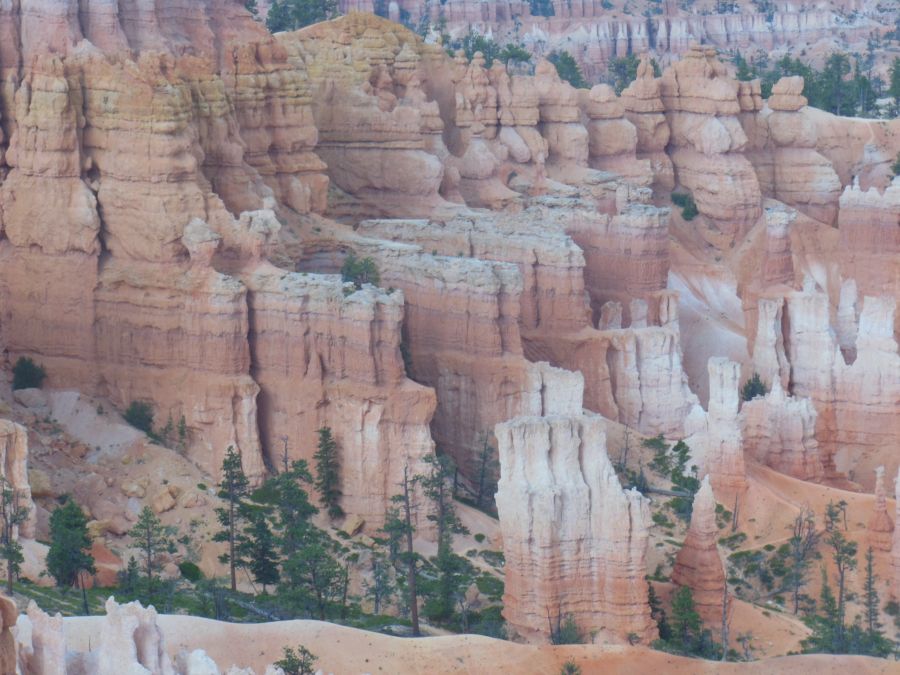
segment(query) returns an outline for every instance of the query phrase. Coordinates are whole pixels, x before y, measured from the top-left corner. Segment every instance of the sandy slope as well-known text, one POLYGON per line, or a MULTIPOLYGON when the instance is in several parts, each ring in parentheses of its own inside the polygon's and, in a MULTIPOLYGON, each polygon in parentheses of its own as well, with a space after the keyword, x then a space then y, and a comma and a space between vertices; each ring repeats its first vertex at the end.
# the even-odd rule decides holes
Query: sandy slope
MULTIPOLYGON (((724 664, 677 657, 639 647, 606 647, 594 646, 540 647, 524 645, 477 636, 455 636, 414 639, 397 638, 316 621, 292 621, 268 624, 238 625, 192 617, 164 616, 159 619, 171 654, 201 646, 220 664, 236 664, 262 672, 266 663, 280 657, 282 646, 303 644, 319 657, 318 666, 325 671, 339 675, 365 673, 436 675, 444 673, 504 673, 520 675, 555 675, 566 660, 571 659, 581 666, 584 673, 654 673, 658 674, 733 673, 851 673, 858 674, 900 672, 896 663, 861 657, 793 656, 740 664, 724 664)), ((97 618, 66 619, 65 625, 70 648, 85 650, 98 643, 101 620, 97 618)))

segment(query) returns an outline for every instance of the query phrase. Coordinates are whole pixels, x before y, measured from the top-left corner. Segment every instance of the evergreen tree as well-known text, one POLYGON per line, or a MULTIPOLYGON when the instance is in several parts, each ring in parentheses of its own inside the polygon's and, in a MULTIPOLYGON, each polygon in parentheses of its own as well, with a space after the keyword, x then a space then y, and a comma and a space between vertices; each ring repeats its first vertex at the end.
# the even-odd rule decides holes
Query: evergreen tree
POLYGON ((806 579, 812 559, 816 552, 819 536, 815 524, 815 516, 812 510, 804 509, 795 519, 792 526, 792 535, 788 542, 789 551, 788 556, 790 564, 785 575, 785 582, 792 595, 794 614, 798 614, 801 592, 806 583, 806 579))
POLYGON ((482 507, 485 498, 491 496, 496 489, 497 483, 497 476, 499 465, 495 457, 496 451, 491 444, 487 434, 483 434, 481 447, 477 459, 478 463, 477 470, 478 482, 476 496, 476 504, 482 507))
POLYGON ((900 108, 900 57, 895 57, 890 70, 890 83, 888 89, 888 94, 895 99, 895 109, 900 108))
POLYGON ((431 513, 426 517, 436 525, 438 550, 433 562, 437 571, 437 578, 431 586, 431 593, 425 609, 432 620, 448 620, 453 615, 454 609, 473 579, 473 569, 467 560, 455 554, 452 549, 453 535, 469 533, 457 516, 452 495, 451 483, 455 470, 455 466, 449 456, 428 455, 424 460, 429 466, 429 473, 415 477, 417 482, 421 484, 425 497, 429 500, 431 513))
POLYGON ((19 505, 19 495, 5 477, 0 477, 0 517, 2 528, 0 532, 0 556, 5 562, 7 574, 7 594, 12 596, 14 579, 19 575, 24 557, 21 545, 18 540, 18 526, 28 517, 28 509, 19 505))
MULTIPOLYGON (((838 651, 832 653, 840 653, 843 649, 845 634, 846 602, 846 583, 847 573, 856 568, 857 564, 856 556, 857 552, 857 543, 848 540, 845 536, 836 526, 836 521, 833 515, 835 511, 829 502, 827 513, 827 519, 832 525, 826 537, 826 543, 831 547, 833 560, 837 573, 837 615, 834 623, 835 637, 835 645, 838 651)), ((835 510, 839 513, 842 509, 840 502, 835 510)))
POLYGON ((652 584, 648 583, 648 602, 651 612, 651 617, 657 624, 660 640, 667 641, 671 639, 672 633, 667 617, 666 613, 659 598, 656 593, 652 584))
POLYGON ((93 556, 90 554, 91 542, 87 527, 88 520, 83 511, 72 499, 68 498, 65 503, 51 514, 49 522, 50 536, 50 544, 47 556, 47 570, 59 587, 69 588, 77 582, 82 591, 82 598, 86 615, 88 611, 84 582, 82 574, 92 575, 96 573, 93 556))
POLYGON ((840 653, 844 650, 838 626, 840 622, 840 616, 837 601, 828 581, 827 570, 822 566, 822 585, 820 593, 820 603, 819 613, 812 615, 805 620, 812 630, 812 634, 801 642, 804 652, 840 653))
POLYGON ((329 515, 332 519, 342 517, 344 513, 339 503, 342 495, 340 487, 340 469, 337 444, 329 427, 323 427, 318 430, 319 438, 317 451, 314 456, 316 464, 316 474, 315 487, 319 493, 321 502, 327 509, 329 515))
POLYGON ((339 552, 337 546, 326 533, 312 526, 307 532, 303 546, 284 560, 282 567, 282 582, 278 593, 294 607, 321 620, 326 620, 330 609, 341 600, 346 587, 347 578, 347 569, 341 565, 337 557, 339 552))
POLYGON ((701 622, 699 614, 696 610, 691 590, 688 586, 682 586, 674 593, 672 601, 672 617, 671 621, 672 639, 682 651, 688 653, 692 652, 701 632, 701 622))
POLYGON ((267 26, 271 32, 292 31, 316 23, 331 19, 339 14, 337 0, 274 0, 267 16, 267 26))
POLYGON ((759 374, 754 372, 750 379, 745 382, 741 389, 741 397, 742 401, 749 401, 758 397, 764 396, 768 393, 768 389, 762 381, 759 374))
POLYGON ((128 533, 140 549, 147 583, 147 590, 150 595, 153 591, 154 575, 161 566, 159 559, 159 554, 175 549, 170 534, 170 529, 163 525, 161 521, 149 506, 144 506, 139 515, 135 524, 128 533))
POLYGON ((222 529, 213 536, 213 542, 228 542, 228 551, 220 556, 220 561, 229 565, 231 590, 236 592, 236 569, 246 564, 240 554, 244 544, 243 528, 246 521, 246 509, 245 500, 248 493, 249 481, 243 471, 240 455, 230 446, 227 450, 222 466, 222 477, 217 496, 226 501, 226 506, 214 509, 222 529))
POLYGON ((284 657, 280 660, 276 661, 274 665, 282 670, 285 675, 311 675, 315 672, 315 664, 318 658, 313 654, 304 646, 300 646, 296 651, 291 648, 284 647, 284 657))
POLYGON ((257 511, 251 516, 242 538, 240 554, 245 561, 254 581, 262 585, 264 594, 267 586, 278 584, 279 579, 279 558, 277 554, 276 539, 269 525, 265 512, 257 511))
MULTIPOLYGON (((396 590, 391 572, 392 568, 390 562, 377 550, 372 552, 371 559, 371 580, 363 580, 363 586, 366 597, 372 601, 374 615, 380 615, 392 601, 396 590)), ((375 542, 383 545, 385 539, 375 542)))
POLYGON ((140 576, 140 572, 138 563, 134 556, 130 556, 125 570, 121 571, 119 574, 120 585, 127 595, 131 596, 136 593, 140 576))
POLYGON ((258 11, 257 0, 245 0, 244 5, 247 10, 254 18, 258 18, 258 11))
POLYGON ((391 501, 398 505, 396 509, 389 510, 388 517, 393 519, 385 523, 385 530, 398 538, 398 548, 397 561, 406 567, 405 595, 414 636, 420 636, 420 630, 418 612, 418 573, 417 558, 413 546, 413 540, 415 531, 413 521, 415 506, 413 493, 414 485, 413 479, 408 476, 408 467, 404 467, 403 479, 400 484, 401 493, 391 496, 391 501))
POLYGON ((554 51, 549 54, 547 58, 555 67, 560 78, 577 88, 588 88, 588 85, 576 61, 568 51, 554 51))
POLYGON ((555 12, 552 0, 529 0, 530 12, 532 16, 541 16, 546 17, 553 16, 555 12))

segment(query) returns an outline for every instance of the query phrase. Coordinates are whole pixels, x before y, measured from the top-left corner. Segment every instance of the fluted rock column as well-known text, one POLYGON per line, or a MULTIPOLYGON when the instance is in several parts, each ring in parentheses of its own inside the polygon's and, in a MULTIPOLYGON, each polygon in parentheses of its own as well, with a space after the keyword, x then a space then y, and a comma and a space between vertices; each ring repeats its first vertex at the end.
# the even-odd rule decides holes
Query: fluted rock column
POLYGON ((718 532, 715 513, 716 503, 709 476, 705 476, 694 498, 692 515, 687 535, 683 545, 677 555, 671 578, 674 583, 691 589, 695 606, 703 621, 709 625, 717 625, 721 622, 723 597, 726 580, 725 570, 717 548, 718 532))
POLYGON ((895 527, 894 522, 888 513, 886 492, 884 484, 884 466, 878 466, 875 471, 876 476, 875 483, 875 501, 873 511, 867 525, 868 535, 868 543, 873 549, 883 551, 890 551, 892 546, 892 537, 895 527))
POLYGON ((20 507, 27 509, 26 519, 18 527, 19 535, 26 538, 31 538, 35 536, 36 514, 28 480, 28 471, 27 467, 28 451, 27 430, 23 426, 4 419, 0 419, 0 473, 18 497, 20 507))
POLYGON ((691 448, 693 457, 700 468, 701 475, 708 474, 713 486, 722 498, 744 492, 747 486, 741 431, 738 418, 740 375, 740 365, 723 357, 712 357, 708 364, 710 396, 707 413, 696 404, 685 422, 686 442, 691 448))
MULTIPOLYGON (((892 539, 891 558, 892 580, 892 597, 897 600, 900 600, 900 528, 895 527, 892 539)), ((900 469, 898 469, 898 473, 895 479, 895 522, 900 521, 900 469)))
POLYGON ((635 632, 646 645, 657 635, 650 614, 645 581, 650 502, 634 490, 624 491, 607 456, 603 417, 588 414, 580 416, 520 417, 496 426, 501 468, 497 499, 506 560, 504 614, 512 630, 530 641, 546 641, 549 636, 549 622, 571 616, 583 634, 598 630, 623 638, 635 632))

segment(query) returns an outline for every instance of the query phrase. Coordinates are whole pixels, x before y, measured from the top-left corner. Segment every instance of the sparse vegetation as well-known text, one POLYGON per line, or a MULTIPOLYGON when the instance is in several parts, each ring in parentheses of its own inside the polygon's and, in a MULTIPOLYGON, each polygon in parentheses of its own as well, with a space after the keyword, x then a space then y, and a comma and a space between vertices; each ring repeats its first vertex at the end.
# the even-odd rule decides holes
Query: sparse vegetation
POLYGON ((323 427, 318 430, 319 440, 314 459, 316 463, 316 479, 314 484, 320 496, 321 502, 332 519, 342 517, 344 513, 340 505, 340 500, 342 495, 340 487, 340 470, 337 444, 329 427, 323 427))
POLYGON ((154 420, 154 410, 151 402, 135 400, 130 403, 123 416, 126 422, 135 428, 151 436, 154 434, 153 426, 154 420))
POLYGON ((46 373, 43 367, 37 364, 29 357, 20 357, 13 366, 13 389, 17 390, 31 388, 41 388, 46 377, 46 373))
POLYGON ((569 52, 562 50, 551 52, 547 58, 555 67, 560 78, 576 88, 588 88, 589 86, 583 75, 577 62, 569 52))
POLYGON ((671 195, 671 201, 682 209, 682 216, 687 222, 692 220, 700 213, 691 194, 682 192, 673 192, 671 195))
POLYGON ((758 373, 754 372, 752 376, 745 382, 741 389, 741 399, 744 401, 749 401, 758 397, 763 397, 768 393, 768 389, 761 379, 758 373))
POLYGON ((266 23, 271 32, 292 31, 316 23, 335 18, 339 13, 337 0, 274 0, 268 12, 266 23))
POLYGON ((318 658, 304 646, 301 645, 296 651, 292 648, 284 648, 284 657, 273 664, 282 670, 285 675, 312 675, 315 671, 315 664, 318 658))
POLYGON ((365 284, 371 284, 377 286, 380 281, 380 275, 374 260, 370 257, 359 259, 354 252, 350 251, 345 259, 341 269, 341 275, 344 282, 352 282, 358 291, 365 284))

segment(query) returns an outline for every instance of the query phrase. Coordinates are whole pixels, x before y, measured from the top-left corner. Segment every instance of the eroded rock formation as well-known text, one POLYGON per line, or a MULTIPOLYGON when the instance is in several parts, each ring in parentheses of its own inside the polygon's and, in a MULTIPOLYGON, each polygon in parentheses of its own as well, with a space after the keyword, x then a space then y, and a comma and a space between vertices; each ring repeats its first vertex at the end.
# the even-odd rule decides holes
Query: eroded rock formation
POLYGON ((708 362, 709 382, 709 400, 708 411, 704 411, 698 404, 694 406, 685 423, 686 442, 691 449, 692 456, 699 468, 700 475, 707 475, 714 491, 727 503, 743 493, 747 486, 746 470, 741 429, 738 416, 740 377, 740 365, 723 357, 713 357, 708 362))
POLYGON ((709 476, 705 476, 701 484, 700 488, 694 496, 690 524, 686 538, 676 557, 671 576, 672 582, 679 586, 686 586, 690 588, 696 609, 704 623, 708 625, 719 625, 722 620, 726 581, 724 566, 717 547, 719 533, 716 521, 716 502, 709 476))
POLYGON ((878 466, 875 471, 875 501, 872 513, 867 524, 868 542, 873 549, 881 551, 891 551, 892 537, 895 525, 893 520, 888 512, 886 491, 884 483, 884 466, 878 466))
POLYGON ((583 633, 601 629, 619 637, 635 632, 645 644, 655 637, 656 629, 650 617, 645 582, 650 503, 636 491, 623 490, 606 454, 603 418, 595 415, 565 415, 518 418, 499 425, 496 430, 501 464, 501 476, 497 496, 506 559, 504 613, 510 627, 527 640, 547 639, 549 623, 571 616, 583 633))

